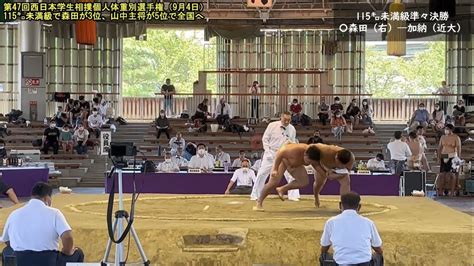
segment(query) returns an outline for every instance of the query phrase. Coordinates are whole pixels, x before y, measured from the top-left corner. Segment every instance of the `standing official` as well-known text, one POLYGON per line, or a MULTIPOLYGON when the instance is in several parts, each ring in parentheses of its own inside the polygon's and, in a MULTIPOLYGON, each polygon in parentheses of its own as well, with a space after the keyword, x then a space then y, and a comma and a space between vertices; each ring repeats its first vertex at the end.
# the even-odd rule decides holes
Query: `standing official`
MULTIPOLYGON (((266 180, 270 174, 276 154, 280 147, 289 141, 296 142, 296 131, 293 125, 290 124, 291 119, 291 115, 288 111, 281 114, 280 121, 276 121, 269 124, 266 129, 262 138, 262 142, 264 149, 264 153, 261 165, 258 171, 256 180, 253 187, 251 195, 251 200, 257 200, 260 196, 265 184, 266 180)), ((297 201, 300 196, 298 189, 288 191, 288 199, 297 201)), ((293 179, 289 173, 285 172, 285 178, 289 184, 293 179)))

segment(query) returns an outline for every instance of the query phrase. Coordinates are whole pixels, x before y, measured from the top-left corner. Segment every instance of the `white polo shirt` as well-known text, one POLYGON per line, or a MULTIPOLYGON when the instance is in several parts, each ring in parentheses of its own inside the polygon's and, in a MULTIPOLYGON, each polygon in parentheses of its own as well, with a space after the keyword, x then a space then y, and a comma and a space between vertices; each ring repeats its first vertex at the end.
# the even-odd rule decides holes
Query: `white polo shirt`
POLYGON ((334 251, 334 258, 337 264, 355 264, 369 262, 372 257, 372 247, 381 247, 382 241, 373 222, 369 219, 359 215, 355 210, 344 210, 343 213, 331 218, 326 222, 321 239, 321 246, 332 246, 334 251))
POLYGON ((214 169, 214 161, 213 157, 208 154, 207 154, 202 157, 201 157, 198 155, 196 155, 192 156, 190 161, 188 164, 188 168, 193 169, 214 169))
POLYGON ((412 153, 407 143, 403 142, 400 140, 393 140, 395 141, 388 143, 387 147, 390 152, 391 158, 391 160, 403 161, 407 159, 408 157, 412 156, 412 153))
POLYGON ((254 171, 248 168, 245 170, 247 170, 245 174, 244 168, 240 168, 235 171, 231 179, 232 182, 237 182, 237 186, 252 186, 253 182, 255 179, 256 178, 255 175, 254 171))
POLYGON ((8 218, 5 225, 1 241, 4 242, 10 241, 10 245, 14 251, 46 251, 59 250, 59 244, 60 236, 65 232, 71 229, 64 216, 59 210, 45 205, 45 203, 36 199, 31 199, 26 205, 12 212, 8 218))

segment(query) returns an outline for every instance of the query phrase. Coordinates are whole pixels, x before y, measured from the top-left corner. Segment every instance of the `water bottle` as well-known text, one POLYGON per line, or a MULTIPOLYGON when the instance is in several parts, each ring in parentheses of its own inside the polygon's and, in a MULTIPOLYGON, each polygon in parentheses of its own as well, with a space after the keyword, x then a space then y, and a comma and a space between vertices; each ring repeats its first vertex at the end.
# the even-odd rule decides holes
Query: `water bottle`
POLYGON ((228 173, 228 172, 229 168, 228 170, 229 166, 229 165, 227 161, 225 162, 224 163, 224 172, 227 173, 228 173))
POLYGON ((48 124, 48 120, 45 116, 44 120, 44 124, 47 125, 48 124))

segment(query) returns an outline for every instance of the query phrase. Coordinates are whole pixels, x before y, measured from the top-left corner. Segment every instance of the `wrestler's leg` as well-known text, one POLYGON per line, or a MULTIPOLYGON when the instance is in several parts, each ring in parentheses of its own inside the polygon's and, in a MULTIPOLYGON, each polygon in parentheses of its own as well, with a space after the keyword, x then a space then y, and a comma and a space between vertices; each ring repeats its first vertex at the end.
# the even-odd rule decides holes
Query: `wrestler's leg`
POLYGON ((278 166, 274 166, 268 182, 265 185, 258 199, 257 200, 257 204, 253 209, 257 211, 263 211, 263 202, 264 200, 270 193, 273 190, 277 187, 281 180, 285 171, 287 170, 285 165, 283 162, 278 166))
POLYGON ((313 190, 315 201, 315 205, 318 209, 320 206, 320 204, 319 195, 321 191, 321 190, 325 183, 327 179, 327 177, 323 176, 316 172, 314 174, 315 180, 313 184, 313 190))
POLYGON ((296 168, 288 169, 288 171, 293 178, 295 179, 291 181, 292 182, 286 184, 286 185, 276 188, 276 192, 277 191, 280 198, 284 198, 282 196, 288 192, 288 190, 299 189, 305 187, 309 182, 307 172, 305 166, 301 166, 296 168))

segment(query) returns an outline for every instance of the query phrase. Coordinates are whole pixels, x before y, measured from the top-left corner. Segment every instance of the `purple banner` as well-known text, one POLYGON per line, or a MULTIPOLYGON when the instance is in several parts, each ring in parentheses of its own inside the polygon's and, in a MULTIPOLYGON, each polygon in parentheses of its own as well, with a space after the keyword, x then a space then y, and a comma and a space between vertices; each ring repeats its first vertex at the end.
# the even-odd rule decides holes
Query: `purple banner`
POLYGON ((2 179, 5 184, 13 188, 15 192, 18 197, 30 197, 33 186, 39 181, 48 182, 48 178, 49 168, 1 168, 0 171, 2 174, 2 179))
MULTIPOLYGON (((135 173, 136 192, 143 193, 189 194, 223 194, 233 173, 209 173, 205 174, 189 173, 135 173)), ((395 175, 351 175, 351 189, 362 195, 372 195, 395 196, 399 196, 399 177, 395 175)), ((339 195, 339 182, 328 180, 322 190, 321 195, 339 195)), ((129 173, 123 173, 123 193, 133 193, 133 174, 129 173)), ((313 194, 312 185, 314 181, 313 175, 309 176, 310 181, 309 185, 300 190, 301 194, 313 194)), ((111 188, 112 179, 106 179, 106 193, 110 192, 111 188)), ((116 185, 115 191, 117 191, 118 184, 115 173, 116 185)), ((286 182, 282 180, 282 185, 286 182)))

